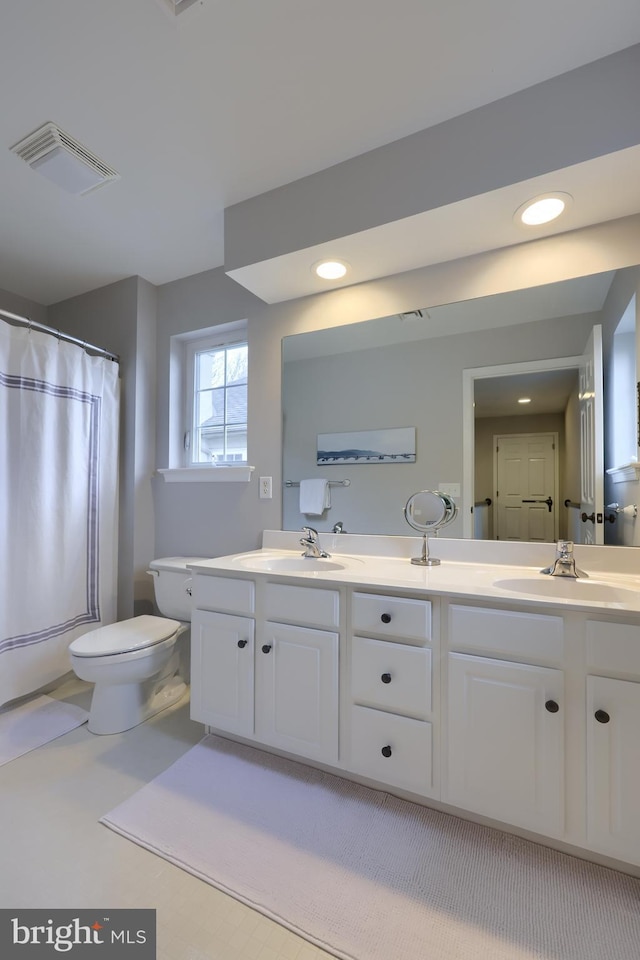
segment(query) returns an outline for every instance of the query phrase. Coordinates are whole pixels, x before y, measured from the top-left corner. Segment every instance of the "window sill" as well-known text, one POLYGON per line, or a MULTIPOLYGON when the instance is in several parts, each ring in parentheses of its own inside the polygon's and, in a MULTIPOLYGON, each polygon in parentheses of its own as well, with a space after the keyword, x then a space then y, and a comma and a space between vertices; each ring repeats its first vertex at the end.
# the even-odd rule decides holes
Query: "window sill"
POLYGON ((156 472, 164 478, 165 482, 249 482, 255 467, 243 465, 241 466, 212 466, 177 468, 161 468, 156 472))
POLYGON ((611 478, 614 483, 627 482, 638 482, 640 479, 640 464, 636 460, 622 466, 607 469, 606 472, 611 478))

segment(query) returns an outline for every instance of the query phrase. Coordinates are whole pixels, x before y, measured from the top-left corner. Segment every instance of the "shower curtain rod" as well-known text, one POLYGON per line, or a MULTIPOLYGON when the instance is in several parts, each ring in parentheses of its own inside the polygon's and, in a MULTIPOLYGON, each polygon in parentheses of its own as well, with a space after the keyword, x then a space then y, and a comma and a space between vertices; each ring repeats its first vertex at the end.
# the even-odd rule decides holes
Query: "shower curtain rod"
POLYGON ((30 328, 55 336, 60 340, 78 345, 96 354, 104 357, 118 363, 120 360, 119 356, 105 349, 92 344, 86 341, 71 336, 61 331, 25 317, 0 309, 0 316, 14 322, 26 325, 30 328))

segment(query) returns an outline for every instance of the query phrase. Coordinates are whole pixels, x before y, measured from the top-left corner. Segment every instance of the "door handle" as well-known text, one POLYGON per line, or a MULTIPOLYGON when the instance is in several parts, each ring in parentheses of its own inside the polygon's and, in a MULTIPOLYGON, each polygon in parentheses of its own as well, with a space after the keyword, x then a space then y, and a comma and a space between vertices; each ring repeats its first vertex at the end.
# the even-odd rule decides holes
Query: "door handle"
POLYGON ((525 503, 546 503, 548 507, 549 512, 552 512, 553 500, 550 496, 545 499, 524 499, 520 502, 525 503))

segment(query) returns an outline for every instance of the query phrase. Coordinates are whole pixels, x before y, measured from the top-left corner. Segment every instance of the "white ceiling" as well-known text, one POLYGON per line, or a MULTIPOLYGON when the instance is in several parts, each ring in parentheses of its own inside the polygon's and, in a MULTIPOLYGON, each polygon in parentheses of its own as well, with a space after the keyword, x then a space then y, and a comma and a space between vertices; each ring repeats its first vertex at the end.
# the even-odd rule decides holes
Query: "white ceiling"
MULTIPOLYGON (((489 0, 479 5, 463 0, 331 0, 312 5, 293 0, 201 0, 175 18, 164 0, 56 0, 22 0, 3 5, 0 38, 0 82, 3 94, 0 128, 0 287, 46 305, 134 274, 160 284, 222 265, 224 208, 640 42, 640 4, 635 0, 538 0, 489 0), (12 154, 9 147, 46 122, 51 120, 120 173, 121 179, 82 197, 67 195, 12 154)), ((579 221, 558 230, 640 211, 639 157, 634 149, 577 169, 565 172, 562 189, 575 190, 594 208, 573 204, 579 221), (593 178, 608 177, 606 195, 593 189, 593 178)), ((511 222, 498 226, 515 197, 501 191, 474 200, 484 211, 479 231, 460 230, 460 215, 468 226, 470 210, 449 208, 434 212, 448 258, 520 241, 511 222)), ((434 251, 415 245, 389 225, 390 236, 358 237, 365 275, 384 275, 433 261, 434 251)), ((302 295, 295 286, 272 292, 274 299, 302 295)))

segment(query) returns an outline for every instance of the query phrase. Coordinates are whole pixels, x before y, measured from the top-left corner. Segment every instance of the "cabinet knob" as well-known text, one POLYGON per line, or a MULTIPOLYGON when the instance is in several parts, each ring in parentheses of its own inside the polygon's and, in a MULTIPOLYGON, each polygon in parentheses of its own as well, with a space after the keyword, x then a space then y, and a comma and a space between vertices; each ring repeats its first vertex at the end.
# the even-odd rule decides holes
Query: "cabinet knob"
POLYGON ((381 754, 386 758, 387 758, 391 757, 392 753, 392 751, 391 746, 387 745, 388 746, 384 746, 381 750, 381 754))
POLYGON ((243 648, 247 645, 248 641, 247 639, 242 639, 238 640, 237 645, 239 648, 243 648))
POLYGON ((381 681, 386 684, 390 683, 392 678, 390 673, 386 672, 381 675, 381 681))
POLYGON ((610 721, 610 715, 604 710, 599 709, 595 711, 594 718, 600 723, 605 724, 610 721))
POLYGON ((391 615, 388 613, 383 613, 380 618, 382 623, 386 624, 390 623, 391 619, 391 615))
POLYGON ((263 645, 261 649, 264 654, 268 654, 271 650, 272 649, 272 645, 266 644, 264 645, 263 645))
POLYGON ((553 700, 548 700, 545 704, 545 708, 548 712, 553 713, 557 713, 559 710, 559 706, 557 702, 553 700))

